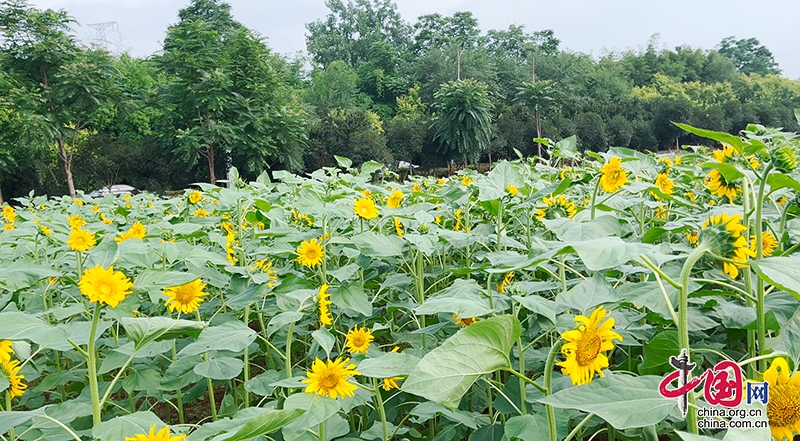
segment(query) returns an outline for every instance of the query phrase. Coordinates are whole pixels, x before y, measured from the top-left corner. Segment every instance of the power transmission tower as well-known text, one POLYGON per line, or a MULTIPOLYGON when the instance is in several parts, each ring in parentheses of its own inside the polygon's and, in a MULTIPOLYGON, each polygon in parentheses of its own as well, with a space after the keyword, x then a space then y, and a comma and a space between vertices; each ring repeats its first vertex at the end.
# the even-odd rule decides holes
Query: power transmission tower
POLYGON ((87 25, 95 30, 95 34, 91 41, 92 46, 94 46, 105 51, 109 52, 109 47, 112 43, 108 38, 110 33, 116 34, 116 40, 113 45, 117 46, 121 39, 120 37, 118 23, 114 20, 109 22, 104 22, 88 24, 87 25))

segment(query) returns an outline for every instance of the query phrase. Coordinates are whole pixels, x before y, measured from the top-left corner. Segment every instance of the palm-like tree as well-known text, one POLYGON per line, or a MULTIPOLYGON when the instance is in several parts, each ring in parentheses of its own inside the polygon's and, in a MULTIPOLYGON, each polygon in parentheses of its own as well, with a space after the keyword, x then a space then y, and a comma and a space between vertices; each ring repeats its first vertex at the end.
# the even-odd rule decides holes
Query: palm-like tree
POLYGON ((481 153, 488 148, 490 142, 493 104, 490 100, 488 86, 484 83, 472 79, 452 81, 442 85, 434 95, 434 109, 433 126, 436 130, 434 140, 439 140, 444 153, 459 156, 465 160, 478 161, 481 153))
MULTIPOLYGON (((534 110, 534 115, 538 138, 542 138, 541 125, 541 114, 553 107, 556 103, 558 93, 555 82, 549 80, 526 82, 518 89, 516 100, 534 110)), ((538 156, 542 158, 542 148, 541 143, 538 143, 538 156)))

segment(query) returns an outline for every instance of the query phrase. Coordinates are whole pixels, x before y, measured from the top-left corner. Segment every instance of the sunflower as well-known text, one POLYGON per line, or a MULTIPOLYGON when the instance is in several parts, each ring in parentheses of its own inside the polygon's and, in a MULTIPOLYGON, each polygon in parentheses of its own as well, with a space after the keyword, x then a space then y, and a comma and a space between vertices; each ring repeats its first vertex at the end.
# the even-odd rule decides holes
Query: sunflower
POLYGON ((580 323, 577 329, 564 332, 561 337, 567 341, 562 347, 562 354, 566 356, 566 360, 556 364, 562 367, 562 374, 569 375, 573 385, 580 385, 587 384, 592 381, 595 372, 603 376, 601 369, 608 367, 610 362, 603 352, 614 349, 613 340, 623 340, 620 335, 611 330, 615 322, 613 318, 606 319, 607 311, 600 305, 588 318, 582 315, 575 317, 575 321, 580 323))
POLYGON ((94 234, 82 229, 71 229, 69 240, 67 240, 66 244, 70 245, 71 249, 84 252, 88 250, 93 247, 96 243, 94 236, 94 234))
POLYGON ((84 274, 78 283, 81 293, 87 296, 90 302, 98 302, 107 304, 114 308, 130 293, 133 286, 129 278, 119 271, 115 272, 112 265, 107 269, 102 267, 98 264, 93 268, 85 270, 84 274))
POLYGON ((309 241, 302 241, 296 251, 298 255, 297 262, 306 267, 315 267, 322 264, 324 257, 324 252, 321 244, 316 239, 312 239, 309 241))
POLYGON ((116 242, 119 243, 129 239, 138 239, 143 240, 146 235, 146 230, 143 224, 139 222, 135 222, 130 229, 115 239, 116 242))
POLYGON ((661 205, 655 208, 654 218, 659 219, 667 220, 669 214, 665 205, 661 205))
POLYGON ((15 229, 15 225, 10 223, 6 224, 5 224, 3 228, 4 231, 9 231, 15 229))
POLYGON ((574 203, 570 201, 564 194, 557 197, 545 197, 541 200, 546 204, 546 208, 535 210, 534 215, 538 220, 547 219, 553 219, 565 217, 572 218, 574 217, 577 211, 574 203))
POLYGON ((15 353, 12 347, 13 342, 9 340, 0 341, 0 363, 5 362, 10 360, 10 356, 15 353))
POLYGON ((68 217, 68 222, 69 226, 73 229, 78 229, 84 226, 85 224, 85 220, 79 215, 76 215, 68 217))
POLYGON ((308 385, 304 391, 305 393, 314 393, 336 399, 339 396, 346 397, 353 396, 353 392, 357 389, 357 386, 347 381, 348 377, 361 374, 355 370, 355 364, 348 364, 351 359, 347 358, 324 362, 317 357, 312 366, 312 370, 307 373, 307 379, 301 381, 308 385))
MULTIPOLYGON (((388 197, 387 202, 387 206, 390 208, 399 208, 403 199, 403 194, 400 190, 396 190, 388 197)), ((358 208, 356 208, 356 214, 361 215, 358 208)), ((364 216, 361 217, 367 218, 364 216)))
POLYGON ((720 197, 726 196, 731 204, 734 198, 738 195, 738 188, 734 185, 726 180, 717 169, 712 169, 706 177, 705 180, 706 185, 713 195, 720 197))
POLYGON ((192 204, 196 204, 202 200, 202 194, 199 190, 194 190, 188 197, 189 202, 192 204))
POLYGON ((4 374, 10 384, 7 390, 10 397, 13 398, 18 397, 23 395, 27 385, 23 382, 24 376, 18 374, 21 367, 19 360, 11 360, 10 358, 7 360, 0 360, 0 370, 1 374, 4 374))
POLYGON ((329 326, 333 324, 331 315, 329 307, 332 303, 330 300, 330 294, 326 292, 330 286, 324 283, 320 288, 318 295, 319 317, 320 323, 322 327, 329 326))
POLYGON ((178 311, 185 314, 195 312, 203 301, 202 297, 209 295, 204 290, 207 284, 202 282, 199 278, 195 280, 183 285, 166 288, 164 290, 164 295, 168 297, 166 304, 172 312, 178 311))
POLYGON ((83 206, 84 204, 84 202, 82 200, 78 199, 74 199, 74 203, 79 206, 83 206))
POLYGON ((369 198, 364 197, 356 200, 354 204, 354 210, 355 214, 364 219, 369 220, 376 218, 378 215, 378 210, 373 200, 369 198))
POLYGON ((797 151, 791 146, 787 145, 779 148, 774 152, 773 158, 776 168, 781 171, 786 172, 791 172, 796 169, 799 161, 797 151))
POLYGON ((599 183, 601 188, 608 193, 613 193, 620 189, 627 181, 627 174, 621 165, 621 160, 617 157, 612 157, 601 169, 601 175, 599 183))
POLYGON ((386 391, 389 391, 393 389, 398 389, 401 387, 396 383, 404 378, 402 377, 393 377, 389 378, 384 379, 381 387, 386 391))
POLYGON ((40 230, 42 234, 46 235, 50 235, 52 232, 52 230, 46 226, 44 225, 39 225, 40 230))
POLYGON ((468 187, 474 183, 474 181, 471 177, 467 176, 465 176, 461 178, 461 184, 464 186, 468 187))
POLYGON ((196 217, 207 217, 210 215, 209 214, 206 210, 201 208, 194 211, 193 216, 196 217))
POLYGON ((474 317, 470 318, 459 318, 457 314, 453 313, 451 318, 455 319, 455 324, 459 325, 463 327, 469 326, 477 321, 477 318, 474 317))
POLYGON ((352 353, 366 353, 370 345, 374 338, 370 331, 364 328, 359 329, 357 325, 346 334, 346 342, 345 347, 352 353))
POLYGON ((415 182, 412 187, 412 191, 415 192, 419 192, 421 191, 420 184, 417 182, 415 182))
POLYGON ((137 434, 132 437, 126 437, 126 441, 181 441, 185 440, 186 436, 185 435, 171 436, 169 427, 165 427, 156 433, 156 424, 153 424, 150 430, 149 434, 137 434))
POLYGON ((514 277, 514 273, 513 272, 509 272, 505 274, 504 278, 501 283, 497 284, 497 291, 500 293, 505 293, 508 286, 510 286, 514 277))
POLYGON ((96 213, 99 212, 100 209, 99 205, 93 205, 92 208, 92 212, 96 213))
POLYGON ((396 234, 400 237, 404 237, 403 227, 402 223, 398 217, 394 217, 393 222, 396 234))
POLYGON ((727 144, 723 144, 721 149, 717 149, 713 151, 714 156, 716 161, 720 163, 726 162, 727 159, 732 159, 735 152, 736 152, 734 148, 727 144))
MULTIPOLYGON (((762 256, 767 257, 771 256, 778 247, 778 241, 772 233, 768 231, 762 231, 762 256)), ((756 236, 752 234, 751 238, 750 251, 753 253, 753 257, 755 257, 756 251, 756 236)))
POLYGON ((455 231, 459 231, 461 228, 461 219, 462 211, 463 210, 459 209, 454 212, 455 221, 456 220, 454 228, 455 231))
POLYGON ((16 215, 15 211, 13 207, 9 205, 7 205, 2 209, 2 214, 5 220, 10 223, 14 223, 15 221, 16 215))
POLYGON ((670 179, 666 173, 662 173, 657 176, 655 182, 655 186, 659 188, 662 193, 669 195, 673 193, 674 182, 670 179))
POLYGON ((702 242, 709 241, 712 245, 711 250, 713 253, 741 263, 735 263, 723 262, 723 272, 734 278, 738 277, 739 272, 737 268, 744 268, 748 257, 755 257, 755 252, 751 251, 748 246, 746 237, 740 234, 748 229, 741 224, 742 215, 729 216, 726 212, 718 216, 711 216, 704 223, 700 238, 702 242))
POLYGON ((781 441, 785 439, 793 440, 793 432, 800 433, 800 373, 796 373, 790 377, 790 370, 787 361, 782 357, 775 358, 763 375, 763 379, 769 384, 767 410, 767 414, 772 435, 776 440, 781 441))
POLYGON ((697 246, 699 242, 699 235, 697 231, 693 231, 689 232, 688 231, 684 233, 690 245, 695 246, 697 246))
POLYGON ((113 222, 112 220, 107 218, 104 213, 100 213, 100 216, 104 224, 109 225, 107 224, 112 224, 113 222))
POLYGON ((519 191, 515 186, 510 184, 506 187, 506 191, 511 197, 515 197, 519 192, 519 191))

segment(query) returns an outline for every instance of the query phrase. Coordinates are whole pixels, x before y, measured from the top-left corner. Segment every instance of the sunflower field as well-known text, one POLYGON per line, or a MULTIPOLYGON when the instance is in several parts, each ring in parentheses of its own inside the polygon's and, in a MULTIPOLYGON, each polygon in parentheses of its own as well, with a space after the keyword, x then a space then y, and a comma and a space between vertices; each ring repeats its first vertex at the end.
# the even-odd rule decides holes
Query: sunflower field
POLYGON ((739 137, 680 125, 685 130, 708 139, 707 146, 688 146, 676 153, 653 155, 622 148, 579 156, 574 138, 546 143, 551 160, 531 158, 499 162, 486 175, 465 169, 449 178, 412 177, 402 183, 380 163, 368 162, 355 169, 347 158, 303 177, 280 171, 246 184, 233 172, 228 189, 204 184, 171 199, 149 194, 70 199, 32 196, 2 207, 0 254, 0 430, 2 440, 287 440, 686 440, 791 440, 800 430, 800 265, 799 146, 797 135, 751 124, 739 137), (685 394, 664 395, 690 383, 695 386, 685 394), (750 399, 761 383, 761 399, 750 399))

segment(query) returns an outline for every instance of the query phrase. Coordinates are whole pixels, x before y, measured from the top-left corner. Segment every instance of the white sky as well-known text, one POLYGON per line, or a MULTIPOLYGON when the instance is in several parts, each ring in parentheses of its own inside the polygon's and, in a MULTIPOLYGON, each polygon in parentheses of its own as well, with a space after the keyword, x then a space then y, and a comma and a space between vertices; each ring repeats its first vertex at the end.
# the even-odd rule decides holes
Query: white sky
MULTIPOLYGON (((644 47, 652 34, 659 33, 661 47, 670 49, 685 44, 695 48, 712 49, 725 37, 756 38, 772 52, 784 75, 793 79, 800 79, 800 27, 796 24, 800 13, 800 0, 678 0, 665 1, 623 0, 396 0, 400 14, 408 22, 413 24, 418 16, 431 13, 449 15, 457 11, 471 11, 478 19, 483 32, 492 29, 506 29, 510 24, 525 25, 527 32, 551 28, 562 42, 562 49, 599 55, 605 52, 644 47)), ((160 50, 167 26, 176 22, 178 10, 188 4, 190 0, 30 0, 38 8, 64 9, 82 25, 75 33, 87 41, 98 34, 88 24, 117 21, 119 33, 108 32, 111 50, 128 50, 133 56, 146 56, 160 50)), ((329 11, 322 0, 229 0, 234 18, 268 38, 267 43, 275 51, 289 55, 305 49, 305 24, 325 17, 329 11)))

